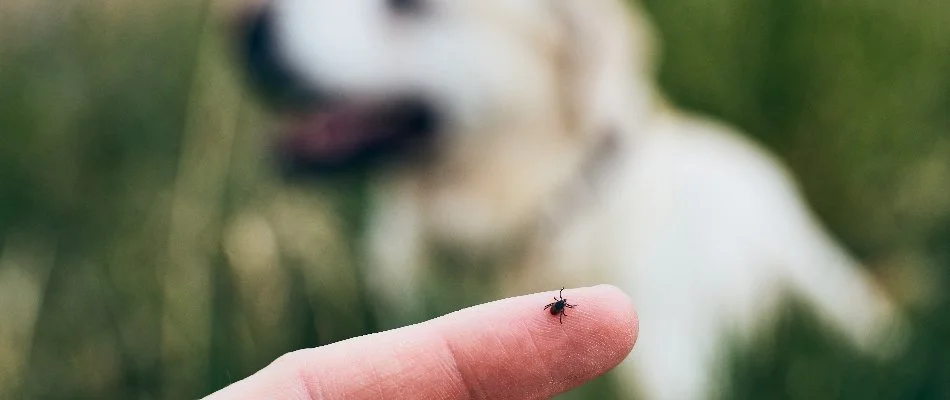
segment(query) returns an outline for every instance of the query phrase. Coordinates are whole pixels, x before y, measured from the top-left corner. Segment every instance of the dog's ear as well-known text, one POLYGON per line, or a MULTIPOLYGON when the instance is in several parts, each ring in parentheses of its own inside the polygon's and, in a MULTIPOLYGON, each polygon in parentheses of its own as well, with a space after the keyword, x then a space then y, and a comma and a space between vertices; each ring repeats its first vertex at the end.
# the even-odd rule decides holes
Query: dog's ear
POLYGON ((573 131, 577 131, 589 137, 599 136, 602 132, 635 127, 644 120, 655 100, 655 53, 657 49, 653 27, 639 8, 625 0, 549 0, 554 8, 554 14, 562 28, 560 62, 565 86, 562 91, 567 120, 573 131))

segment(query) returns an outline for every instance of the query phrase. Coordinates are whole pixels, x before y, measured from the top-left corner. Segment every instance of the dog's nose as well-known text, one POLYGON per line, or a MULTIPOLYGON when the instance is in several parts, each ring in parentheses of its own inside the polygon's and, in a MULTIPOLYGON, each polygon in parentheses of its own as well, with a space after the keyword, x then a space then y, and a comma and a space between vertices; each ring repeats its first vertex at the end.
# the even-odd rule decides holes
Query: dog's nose
POLYGON ((244 16, 238 29, 239 43, 248 75, 256 89, 273 105, 280 107, 291 107, 315 101, 317 96, 302 81, 280 53, 279 37, 276 33, 275 26, 276 22, 272 13, 266 7, 250 12, 244 16))

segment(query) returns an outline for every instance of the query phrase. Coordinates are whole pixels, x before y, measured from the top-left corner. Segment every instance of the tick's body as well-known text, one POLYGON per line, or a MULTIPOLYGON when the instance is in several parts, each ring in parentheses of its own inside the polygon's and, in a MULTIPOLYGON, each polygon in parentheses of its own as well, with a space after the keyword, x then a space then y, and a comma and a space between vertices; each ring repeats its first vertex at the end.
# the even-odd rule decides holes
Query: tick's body
POLYGON ((555 302, 549 304, 544 307, 544 309, 550 308, 550 313, 553 315, 559 315, 559 322, 563 324, 563 317, 565 314, 566 308, 573 308, 576 306, 567 303, 567 299, 562 295, 564 289, 563 286, 559 293, 559 296, 554 298, 555 302))

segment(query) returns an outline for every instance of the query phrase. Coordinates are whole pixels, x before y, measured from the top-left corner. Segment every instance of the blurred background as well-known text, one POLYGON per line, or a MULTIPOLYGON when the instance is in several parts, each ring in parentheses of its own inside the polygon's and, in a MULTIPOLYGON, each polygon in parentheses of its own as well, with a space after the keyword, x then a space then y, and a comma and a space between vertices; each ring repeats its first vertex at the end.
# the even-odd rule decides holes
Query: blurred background
MULTIPOLYGON (((236 70, 228 30, 237 0, 1 0, 0 5, 0 399, 175 399, 200 397, 252 373, 287 351, 330 343, 372 331, 375 325, 362 287, 356 238, 364 198, 360 179, 292 185, 278 179, 268 150, 266 118, 236 70)), ((949 1, 809 0, 645 0, 663 37, 662 85, 679 105, 723 118, 774 150, 794 171, 813 207, 838 237, 873 270, 910 311, 917 331, 906 355, 889 362, 872 362, 821 334, 812 316, 792 305, 771 340, 737 350, 729 362, 727 399, 950 399, 950 151, 950 5, 949 1)), ((616 395, 609 375, 565 398, 610 398, 616 395)), ((470 305, 473 299, 457 299, 452 307, 470 305)))

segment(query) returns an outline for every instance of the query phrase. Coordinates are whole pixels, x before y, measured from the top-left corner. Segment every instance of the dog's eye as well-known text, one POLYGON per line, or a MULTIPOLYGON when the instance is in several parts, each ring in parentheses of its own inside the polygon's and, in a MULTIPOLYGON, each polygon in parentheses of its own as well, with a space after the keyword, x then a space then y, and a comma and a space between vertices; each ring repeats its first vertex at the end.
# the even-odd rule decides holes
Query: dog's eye
POLYGON ((386 0, 389 8, 395 13, 408 15, 421 13, 425 8, 425 0, 386 0))

